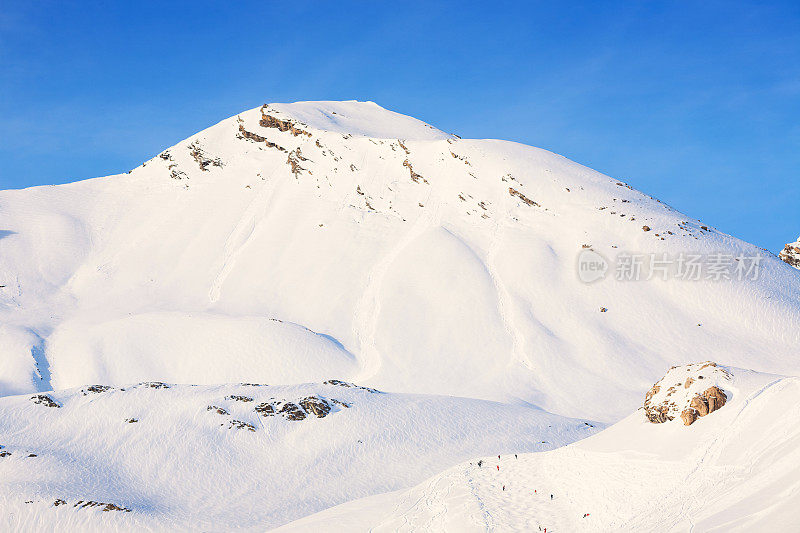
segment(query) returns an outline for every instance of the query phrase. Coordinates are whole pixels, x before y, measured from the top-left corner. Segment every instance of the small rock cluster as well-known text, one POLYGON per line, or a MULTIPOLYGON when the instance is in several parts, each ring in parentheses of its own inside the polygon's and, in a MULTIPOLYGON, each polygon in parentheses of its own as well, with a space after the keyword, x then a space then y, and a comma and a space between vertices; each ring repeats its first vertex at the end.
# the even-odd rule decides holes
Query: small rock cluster
POLYGON ((162 382, 144 382, 139 384, 139 386, 142 386, 155 389, 169 389, 170 385, 167 384, 162 382))
POLYGON ((796 242, 787 244, 779 256, 781 260, 782 260, 791 266, 795 268, 800 269, 800 238, 799 236, 796 242))
POLYGON ((348 388, 353 388, 366 391, 372 393, 380 393, 380 391, 376 389, 368 387, 362 386, 336 379, 329 379, 331 380, 324 381, 323 384, 343 387, 348 388))
POLYGON ((39 395, 32 396, 31 399, 34 403, 42 405, 47 407, 54 408, 59 408, 62 406, 47 394, 37 394, 39 395))
POLYGON ((339 400, 322 398, 318 396, 310 396, 295 402, 288 402, 281 400, 273 400, 259 404, 255 409, 256 412, 265 417, 279 415, 288 420, 298 421, 312 415, 322 419, 330 413, 334 405, 340 405, 348 409, 348 404, 339 400))
MULTIPOLYGON (((83 509, 88 508, 95 508, 99 507, 104 512, 114 511, 123 512, 131 512, 131 509, 112 503, 100 502, 88 500, 88 501, 80 500, 72 506, 75 508, 83 509)), ((68 502, 62 499, 56 499, 52 505, 58 507, 56 506, 66 505, 68 502)))
POLYGON ((97 394, 101 393, 106 392, 112 389, 112 387, 104 385, 92 385, 81 391, 84 396, 88 395, 89 393, 93 393, 97 394))
POLYGON ((704 391, 702 395, 698 395, 692 398, 689 408, 682 410, 681 418, 686 426, 691 425, 697 418, 705 416, 711 413, 725 405, 727 398, 726 394, 716 386, 712 386, 704 391))

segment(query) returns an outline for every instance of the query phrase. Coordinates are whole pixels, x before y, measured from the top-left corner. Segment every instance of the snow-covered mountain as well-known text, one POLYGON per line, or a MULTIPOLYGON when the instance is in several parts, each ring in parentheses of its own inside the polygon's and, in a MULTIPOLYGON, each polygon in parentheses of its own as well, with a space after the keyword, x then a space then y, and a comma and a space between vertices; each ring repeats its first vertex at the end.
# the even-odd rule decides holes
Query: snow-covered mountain
MULTIPOLYGON (((780 375, 800 374, 800 275, 778 257, 707 226, 616 180, 546 151, 506 141, 463 139, 369 102, 304 102, 266 105, 227 119, 168 149, 128 173, 69 184, 0 192, 0 397, 0 452, 0 503, 12 525, 49 525, 211 528, 276 526, 348 500, 410 487, 452 465, 484 454, 533 452, 576 440, 637 410, 647 389, 672 365, 705 360, 780 375), (271 399, 299 408, 304 419, 263 416, 253 409, 271 399), (329 400, 330 414, 318 419, 311 397, 329 400), (386 392, 379 394, 358 388, 321 384, 332 379, 386 392), (167 390, 130 384, 145 382, 173 383, 167 390), (235 383, 268 383, 269 387, 252 389, 235 383), (224 399, 244 395, 253 403, 224 399)), ((688 429, 707 425, 705 416, 688 429)))
POLYGON ((127 174, 69 184, 0 193, 0 324, 0 343, 7 363, 0 371, 0 391, 9 394, 75 387, 91 383, 121 384, 152 380, 200 384, 249 381, 284 384, 339 378, 391 391, 467 396, 491 400, 534 403, 555 413, 612 421, 628 413, 664 368, 679 362, 710 359, 758 370, 790 374, 800 371, 800 277, 773 255, 765 254, 757 281, 618 281, 612 277, 590 285, 579 281, 576 260, 585 245, 610 260, 618 253, 715 253, 752 256, 762 251, 688 217, 616 180, 543 150, 505 141, 459 139, 418 121, 363 102, 310 102, 268 105, 234 116, 172 147, 127 174))

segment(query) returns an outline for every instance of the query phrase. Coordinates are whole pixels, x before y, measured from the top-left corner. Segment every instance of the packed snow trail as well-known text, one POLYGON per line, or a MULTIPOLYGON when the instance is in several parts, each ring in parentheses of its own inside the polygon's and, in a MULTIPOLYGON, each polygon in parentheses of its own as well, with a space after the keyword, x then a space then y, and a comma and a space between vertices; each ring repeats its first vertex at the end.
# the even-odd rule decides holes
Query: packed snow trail
POLYGON ((551 449, 595 433, 581 420, 568 419, 533 408, 462 398, 384 393, 340 381, 286 386, 243 384, 204 386, 140 383, 117 388, 98 386, 0 399, 0 531, 73 528, 82 530, 137 529, 220 530, 235 527, 263 531, 358 497, 405 488, 471 456, 491 450, 551 449), (547 434, 553 443, 543 448, 531 435, 547 434), (110 505, 127 511, 98 509, 110 505), (97 502, 85 509, 79 502, 97 502))
POLYGON ((538 531, 539 527, 553 533, 584 531, 790 531, 797 527, 796 509, 800 502, 800 403, 800 378, 762 374, 740 369, 730 369, 734 377, 726 389, 731 398, 726 405, 686 427, 679 419, 663 424, 650 424, 640 411, 588 439, 549 452, 528 454, 481 457, 450 469, 408 491, 348 503, 284 526, 279 532, 310 531, 334 518, 359 531, 538 531))

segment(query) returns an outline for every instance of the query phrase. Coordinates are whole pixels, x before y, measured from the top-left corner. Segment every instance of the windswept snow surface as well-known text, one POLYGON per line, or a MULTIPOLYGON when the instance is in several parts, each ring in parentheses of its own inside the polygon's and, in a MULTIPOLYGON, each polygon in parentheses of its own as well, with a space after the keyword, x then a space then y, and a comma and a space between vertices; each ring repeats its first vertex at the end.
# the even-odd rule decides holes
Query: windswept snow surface
POLYGON ((615 180, 544 150, 504 141, 461 139, 369 102, 303 102, 269 105, 234 116, 174 146, 129 173, 65 185, 0 192, 0 346, 5 364, 0 368, 0 395, 69 388, 95 382, 117 385, 148 379, 203 384, 244 381, 290 384, 335 376, 390 391, 450 395, 538 405, 554 413, 613 422, 639 405, 642 392, 672 364, 709 359, 763 371, 790 374, 800 373, 800 275, 777 257, 706 226, 615 180), (610 259, 618 253, 687 253, 764 254, 759 280, 626 282, 608 279, 588 285, 577 279, 577 256, 586 246, 610 259))
POLYGON ((434 473, 478 454, 549 450, 592 434, 597 430, 585 421, 568 419, 533 408, 462 398, 384 393, 343 383, 284 386, 240 385, 193 386, 147 383, 106 390, 97 387, 49 393, 46 400, 24 395, 0 399, 0 531, 129 528, 222 531, 241 528, 262 531, 354 498, 409 487, 434 473), (311 411, 297 417, 298 410, 281 408, 288 403, 299 409, 307 398, 318 404, 324 401, 332 409, 320 418, 311 411), (81 502, 112 504, 131 512, 83 508, 81 502))
MULTIPOLYGON (((69 184, 0 192, 0 397, 0 466, 0 528, 132 527, 221 529, 276 526, 349 500, 399 490, 399 507, 389 513, 363 500, 356 505, 388 526, 449 523, 459 512, 480 527, 529 527, 525 517, 507 515, 527 501, 521 491, 506 512, 489 485, 491 471, 463 466, 435 478, 418 507, 402 491, 455 464, 483 454, 533 452, 572 442, 592 433, 585 421, 617 422, 641 405, 644 393, 673 364, 709 360, 779 375, 800 375, 800 273, 770 253, 711 228, 616 180, 547 151, 507 141, 462 139, 367 101, 269 104, 229 118, 169 148, 128 173, 69 184), (755 279, 617 281, 614 272, 590 285, 577 277, 580 253, 600 254, 612 263, 617 254, 763 256, 755 279), (204 410, 209 402, 234 393, 226 383, 270 383, 256 395, 328 394, 316 384, 333 377, 390 392, 360 400, 321 419, 257 418, 250 404, 221 406, 230 416, 204 410), (50 391, 61 408, 32 403, 32 395, 50 391), (159 389, 129 386, 144 381, 196 384, 159 389), (80 391, 93 382, 116 388, 84 396, 80 391), (460 497, 433 511, 423 507, 460 497), (132 509, 102 511, 101 504, 132 509)), ((592 498, 575 489, 576 508, 563 499, 535 512, 568 530, 583 523, 646 527, 633 515, 658 503, 634 481, 647 469, 677 491, 677 479, 723 481, 709 491, 762 471, 766 477, 794 453, 779 446, 796 438, 785 408, 752 420, 755 428, 770 427, 772 457, 753 446, 734 457, 701 430, 732 415, 727 407, 687 428, 643 426, 637 417, 618 423, 605 453, 583 444, 546 455, 520 456, 517 489, 527 482, 549 483, 564 492, 574 479, 609 492, 621 507, 597 505, 590 521, 569 522, 592 498), (689 464, 702 478, 681 470, 683 461, 645 451, 627 452, 622 442, 636 429, 648 445, 673 441, 684 450, 719 449, 719 454, 689 464), (749 459, 758 460, 758 470, 742 471, 749 459), (633 489, 613 483, 633 478, 633 489)), ((760 477, 775 505, 767 510, 754 492, 735 509, 751 518, 780 516, 795 496, 796 469, 788 468, 784 493, 760 477)), ((706 519, 699 495, 681 503, 697 523, 706 519)), ((662 524, 681 528, 671 498, 662 524)), ((746 431, 744 414, 719 431, 746 431)), ((795 386, 789 377, 769 394, 795 386)), ((336 520, 364 520, 348 511, 336 520)))
POLYGON ((477 458, 445 471, 410 490, 375 496, 345 504, 279 528, 280 532, 325 531, 536 531, 547 528, 548 533, 591 531, 795 531, 798 525, 797 512, 800 496, 800 378, 770 375, 732 368, 733 379, 725 383, 730 403, 687 427, 679 419, 663 424, 649 424, 641 410, 590 438, 550 452, 531 454, 482 457, 483 467, 477 467, 477 458))

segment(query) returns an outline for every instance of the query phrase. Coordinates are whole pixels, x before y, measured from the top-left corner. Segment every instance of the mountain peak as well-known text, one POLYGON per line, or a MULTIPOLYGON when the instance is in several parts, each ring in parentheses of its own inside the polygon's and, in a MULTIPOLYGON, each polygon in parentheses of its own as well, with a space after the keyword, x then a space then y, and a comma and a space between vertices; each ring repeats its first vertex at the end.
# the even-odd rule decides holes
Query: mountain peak
POLYGON ((290 103, 268 103, 247 113, 261 113, 283 119, 291 119, 311 129, 340 133, 347 135, 375 138, 398 138, 410 140, 441 140, 455 137, 412 117, 388 110, 371 101, 364 102, 353 100, 349 101, 309 101, 290 103))

